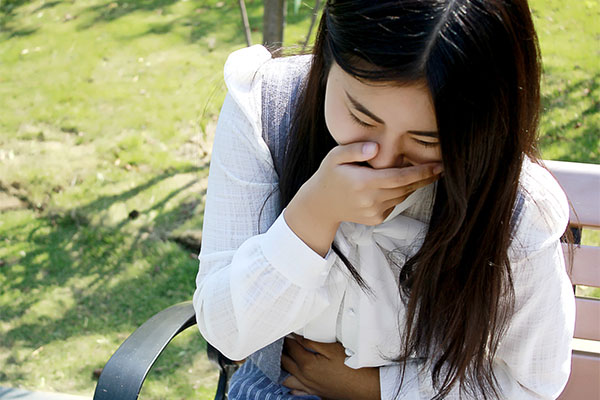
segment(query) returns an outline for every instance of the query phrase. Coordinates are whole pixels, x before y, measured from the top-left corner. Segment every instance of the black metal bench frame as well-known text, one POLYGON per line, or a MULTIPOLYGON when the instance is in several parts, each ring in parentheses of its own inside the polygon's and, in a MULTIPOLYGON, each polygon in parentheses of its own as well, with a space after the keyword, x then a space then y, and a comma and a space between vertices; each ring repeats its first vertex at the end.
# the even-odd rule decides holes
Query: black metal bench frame
MULTIPOLYGON (((148 320, 127 338, 112 356, 104 367, 94 393, 94 400, 133 400, 137 399, 145 378, 160 355, 174 337, 188 328, 196 324, 196 317, 191 301, 186 301, 172 306, 156 314, 148 320)), ((238 366, 238 365, 224 356, 207 342, 207 354, 212 363, 216 365, 220 373, 215 400, 226 400, 229 379, 238 366)))

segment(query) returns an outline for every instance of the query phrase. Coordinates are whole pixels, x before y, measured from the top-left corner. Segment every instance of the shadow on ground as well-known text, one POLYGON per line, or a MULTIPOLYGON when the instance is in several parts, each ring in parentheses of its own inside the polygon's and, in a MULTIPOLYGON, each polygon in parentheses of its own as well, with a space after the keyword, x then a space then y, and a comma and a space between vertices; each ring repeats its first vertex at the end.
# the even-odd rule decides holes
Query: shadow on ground
MULTIPOLYGON (((129 15, 140 12, 154 13, 164 18, 165 22, 150 24, 147 30, 138 34, 124 37, 125 41, 148 35, 170 33, 179 26, 189 29, 189 42, 194 43, 204 39, 210 35, 218 34, 220 42, 229 43, 244 42, 244 35, 239 8, 236 2, 222 1, 197 1, 193 3, 195 7, 188 13, 178 14, 174 19, 168 8, 172 6, 179 0, 143 0, 121 1, 107 0, 90 5, 69 15, 69 20, 77 20, 77 30, 86 30, 101 24, 111 23, 129 15)), ((33 2, 30 0, 9 0, 0 4, 0 29, 6 33, 6 40, 16 37, 31 35, 38 31, 40 27, 20 26, 17 17, 17 12, 20 7, 33 2)), ((262 1, 245 1, 252 31, 262 31, 262 1)), ((312 11, 309 6, 305 4, 298 13, 288 12, 287 25, 294 25, 310 18, 312 11)), ((35 8, 30 14, 34 14, 61 5, 75 4, 71 1, 49 1, 35 8)))
MULTIPOLYGON (((148 30, 131 38, 143 36, 150 34, 162 34, 171 33, 176 26, 180 25, 191 29, 189 38, 190 42, 197 42, 209 35, 216 33, 232 32, 229 37, 220 36, 220 40, 230 43, 243 41, 244 36, 239 8, 236 2, 222 1, 204 1, 196 2, 197 6, 192 12, 173 19, 169 18, 169 22, 150 25, 148 30), (223 29, 224 26, 232 26, 234 29, 223 29)), ((176 0, 149 0, 121 4, 111 1, 89 7, 80 14, 84 22, 79 25, 79 29, 88 29, 96 24, 111 22, 138 11, 155 12, 161 15, 168 15, 165 9, 178 1, 176 0)), ((262 1, 245 1, 250 25, 252 31, 262 31, 262 1)), ((310 18, 311 14, 310 8, 303 7, 302 12, 296 13, 289 12, 286 21, 287 25, 294 25, 310 18)))
MULTIPOLYGON (((596 73, 589 78, 565 83, 564 87, 542 97, 542 109, 546 112, 553 112, 552 116, 571 109, 573 104, 580 102, 572 99, 576 97, 590 96, 587 107, 579 113, 573 114, 564 121, 544 130, 540 139, 540 148, 544 148, 559 143, 561 148, 561 160, 579 162, 600 163, 600 119, 590 117, 600 115, 600 101, 597 95, 600 91, 600 73, 596 73)), ((548 75, 554 74, 550 69, 548 75)))
MULTIPOLYGON (((28 241, 32 250, 12 260, 3 260, 2 272, 4 279, 3 291, 21 294, 12 302, 2 306, 2 321, 19 321, 0 338, 0 347, 11 348, 15 345, 26 348, 39 348, 49 343, 87 335, 109 336, 115 332, 130 332, 158 311, 178 302, 190 299, 193 293, 197 262, 196 255, 167 239, 170 233, 187 221, 202 214, 204 191, 198 191, 198 182, 205 177, 208 168, 204 165, 172 168, 130 189, 114 195, 100 196, 78 207, 58 213, 48 212, 40 214, 32 224, 11 227, 15 236, 6 240, 28 241), (113 225, 92 222, 94 214, 100 213, 115 204, 122 203, 174 177, 183 175, 190 178, 177 187, 165 193, 162 198, 137 211, 136 218, 128 217, 113 225), (45 303, 52 302, 49 314, 36 314, 45 303), (166 202, 177 197, 176 207, 166 208, 166 202), (148 222, 134 226, 140 219, 148 222), (143 218, 153 212, 154 218, 143 218)), ((203 342, 198 346, 173 367, 205 349, 203 342)), ((20 377, 0 372, 0 380, 18 381, 20 377)), ((174 344, 173 349, 178 350, 178 345, 174 344)))

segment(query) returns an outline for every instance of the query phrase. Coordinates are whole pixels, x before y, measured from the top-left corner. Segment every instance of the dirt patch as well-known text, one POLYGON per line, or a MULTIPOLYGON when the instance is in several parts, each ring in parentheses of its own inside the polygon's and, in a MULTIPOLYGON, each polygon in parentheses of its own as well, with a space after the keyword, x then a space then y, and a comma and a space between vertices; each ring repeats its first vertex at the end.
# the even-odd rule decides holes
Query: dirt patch
POLYGON ((191 252, 195 254, 199 254, 201 248, 202 234, 202 230, 188 230, 175 234, 169 235, 169 239, 177 243, 185 248, 191 252))
POLYGON ((20 182, 16 181, 12 182, 9 186, 0 180, 0 212, 9 210, 22 209, 29 209, 41 211, 45 208, 45 204, 49 199, 48 195, 44 201, 44 204, 40 203, 36 205, 30 200, 27 191, 20 182))
POLYGON ((0 212, 8 211, 13 210, 23 209, 27 208, 27 204, 23 202, 18 198, 4 192, 0 191, 0 212))

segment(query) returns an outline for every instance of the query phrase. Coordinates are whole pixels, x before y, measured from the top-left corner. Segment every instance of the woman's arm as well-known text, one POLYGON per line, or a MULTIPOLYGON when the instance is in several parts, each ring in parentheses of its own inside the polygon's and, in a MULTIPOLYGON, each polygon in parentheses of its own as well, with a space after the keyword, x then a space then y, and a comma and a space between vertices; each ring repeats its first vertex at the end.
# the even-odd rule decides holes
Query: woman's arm
MULTIPOLYGON (((503 399, 554 399, 559 395, 567 381, 569 375, 574 308, 572 289, 564 274, 561 245, 557 242, 515 263, 512 268, 519 270, 516 280, 517 309, 506 335, 501 344, 493 364, 494 371, 503 399)), ((429 399, 435 395, 431 375, 430 363, 412 358, 406 366, 401 387, 399 382, 403 367, 398 364, 380 367, 378 373, 373 374, 374 368, 364 368, 353 370, 344 365, 345 353, 340 343, 326 344, 299 339, 303 346, 316 350, 316 354, 305 350, 293 341, 286 339, 285 353, 281 360, 283 366, 292 376, 283 384, 293 389, 334 399, 367 399, 380 398, 384 400, 411 399, 429 399), (379 385, 377 392, 372 389, 374 385, 379 385)), ((459 392, 455 386, 447 399, 478 399, 459 392)))
MULTIPOLYGON (((334 260, 329 249, 339 223, 346 220, 373 224, 384 219, 394 205, 418 188, 436 179, 435 164, 425 164, 399 169, 375 170, 355 165, 355 162, 368 160, 376 154, 377 146, 370 146, 370 151, 365 151, 364 143, 352 143, 332 149, 325 158, 318 170, 302 187, 285 210, 285 218, 280 214, 277 176, 268 147, 262 138, 260 108, 260 73, 257 66, 251 73, 241 72, 245 79, 226 79, 230 92, 225 101, 217 128, 211 162, 204 218, 203 239, 194 303, 199 329, 208 341, 230 358, 239 359, 304 326, 323 311, 329 304, 328 287, 329 271, 334 260)), ((224 70, 232 70, 229 60, 224 70)), ((237 67, 249 68, 244 64, 237 67)))
POLYGON ((344 361, 346 356, 344 348, 340 343, 322 343, 313 341, 294 335, 294 338, 286 338, 284 344, 284 351, 282 357, 282 367, 291 374, 282 384, 290 388, 293 394, 315 394, 324 399, 347 400, 376 400, 381 397, 380 393, 379 372, 378 368, 367 368, 353 369, 345 365, 344 361))
MULTIPOLYGON (((309 320, 320 313, 328 304, 326 281, 334 257, 323 258, 303 243, 289 228, 280 214, 276 175, 269 150, 262 138, 260 126, 260 90, 255 79, 251 77, 244 82, 227 82, 230 90, 223 107, 216 132, 208 181, 203 230, 203 239, 194 303, 199 328, 204 337, 229 358, 241 359, 292 331, 304 326, 309 320), (251 96, 258 92, 258 100, 251 96)), ((251 76, 258 75, 255 68, 251 76)))
MULTIPOLYGON (((537 166, 528 166, 535 172, 524 181, 527 188, 525 207, 509 253, 515 293, 515 312, 497 351, 493 367, 502 399, 554 399, 561 393, 569 377, 571 357, 571 348, 575 313, 572 286, 566 273, 560 238, 566 227, 568 216, 567 202, 555 181, 537 166)), ((406 366, 404 380, 400 386, 401 364, 379 367, 379 377, 381 398, 386 400, 411 398, 428 399, 436 395, 431 378, 431 364, 425 360, 411 359, 406 366)), ((339 362, 328 366, 329 373, 314 374, 312 385, 318 391, 326 390, 331 375, 344 372, 343 354, 339 362)), ((301 364, 303 368, 295 368, 293 373, 306 381, 302 370, 320 370, 325 361, 317 357, 305 357, 294 363, 301 364)), ((472 398, 455 387, 447 398, 452 399, 467 399, 472 398)), ((347 387, 352 387, 357 381, 351 377, 346 380, 347 387)))

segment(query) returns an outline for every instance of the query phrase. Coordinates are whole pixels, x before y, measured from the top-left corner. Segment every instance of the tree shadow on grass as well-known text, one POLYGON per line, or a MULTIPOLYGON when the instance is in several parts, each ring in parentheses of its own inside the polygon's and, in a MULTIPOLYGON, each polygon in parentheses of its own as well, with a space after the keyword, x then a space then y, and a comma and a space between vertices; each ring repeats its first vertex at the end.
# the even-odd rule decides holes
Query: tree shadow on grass
MULTIPOLYGON (((243 41, 243 32, 240 20, 239 11, 233 3, 227 2, 220 6, 206 4, 192 12, 180 15, 175 18, 165 18, 165 23, 155 23, 150 25, 147 30, 137 34, 124 36, 123 40, 131 40, 148 35, 157 34, 168 34, 174 31, 179 25, 189 29, 189 42, 194 43, 209 35, 218 34, 223 42, 231 43, 243 41), (226 32, 230 32, 230 36, 222 37, 226 32)), ((88 7, 79 15, 82 22, 78 26, 79 31, 88 29, 98 24, 111 22, 139 11, 158 12, 175 3, 177 0, 152 0, 128 3, 127 7, 119 6, 115 7, 115 2, 110 1, 97 5, 88 7)), ((257 1, 252 7, 257 8, 261 5, 257 1)))
MULTIPOLYGON (((597 97, 600 90, 600 73, 596 73, 587 78, 583 78, 571 83, 567 82, 563 89, 555 90, 543 96, 541 104, 544 113, 550 113, 559 110, 567 111, 572 108, 574 103, 582 101, 578 96, 589 96, 590 100, 587 103, 587 107, 563 122, 558 123, 543 131, 539 144, 542 149, 559 143, 563 154, 560 159, 566 161, 600 163, 600 140, 598 118, 592 119, 591 116, 600 114, 600 102, 597 97)), ((546 71, 550 76, 553 72, 551 69, 546 71)))
MULTIPOLYGON (((237 3, 226 1, 204 1, 191 11, 180 15, 175 18, 166 18, 169 12, 168 8, 178 2, 178 0, 143 0, 129 1, 108 0, 88 6, 83 11, 73 12, 79 22, 77 30, 85 30, 100 24, 112 22, 137 12, 155 12, 165 16, 165 22, 151 24, 148 29, 138 34, 122 37, 125 41, 148 35, 170 34, 179 26, 189 29, 189 43, 195 43, 211 36, 218 36, 220 42, 231 44, 244 42, 244 36, 240 13, 237 3)), ((38 29, 11 26, 11 22, 15 17, 15 10, 29 2, 28 0, 10 0, 0 6, 0 28, 5 34, 7 39, 34 34, 38 29)), ((262 31, 262 1, 253 1, 246 4, 252 31, 262 31)), ((312 16, 312 6, 303 6, 297 14, 291 12, 293 2, 289 2, 289 8, 286 22, 288 26, 304 22, 312 16)), ((63 4, 65 1, 50 1, 36 8, 34 13, 63 4)))
POLYGON ((90 223, 86 216, 103 210, 112 204, 126 201, 176 175, 185 174, 205 174, 206 167, 189 167, 170 170, 118 195, 101 196, 82 206, 69 210, 62 215, 46 215, 39 218, 35 227, 30 228, 28 239, 34 249, 15 262, 23 268, 4 268, 5 283, 3 290, 20 294, 17 301, 3 306, 2 317, 4 321, 21 320, 0 339, 0 346, 10 348, 18 342, 20 347, 37 348, 51 342, 66 340, 71 337, 94 334, 107 335, 116 332, 130 332, 155 313, 175 303, 191 299, 198 262, 190 257, 187 251, 160 235, 151 232, 169 233, 194 215, 200 215, 203 211, 202 192, 189 190, 195 178, 171 190, 159 201, 149 206, 143 213, 158 212, 157 216, 139 228, 128 229, 129 218, 113 226, 90 223), (46 300, 51 306, 47 315, 40 309, 46 300), (177 197, 177 206, 167 209, 166 204, 177 197))
POLYGON ((90 19, 78 26, 82 29, 87 29, 97 24, 111 22, 136 12, 143 11, 150 12, 157 11, 174 4, 179 0, 139 0, 128 2, 120 2, 111 0, 98 4, 87 7, 80 16, 90 15, 90 19))
MULTIPOLYGON (((13 21, 16 17, 16 10, 22 6, 32 2, 32 0, 0 0, 0 31, 5 37, 5 41, 14 38, 28 36, 35 34, 39 29, 38 27, 34 28, 24 27, 17 27, 13 26, 13 21)), ((64 2, 62 1, 48 1, 50 2, 45 2, 30 13, 33 14, 52 8, 64 2)))
POLYGON ((26 4, 31 2, 31 0, 3 0, 0 4, 0 14, 9 15, 14 15, 14 10, 26 4))
MULTIPOLYGON (((205 2, 193 11, 163 23, 152 24, 145 32, 126 37, 126 39, 133 39, 150 34, 165 34, 170 33, 179 25, 190 28, 189 40, 192 44, 210 35, 218 35, 221 40, 227 43, 243 42, 244 36, 240 13, 237 3, 233 2, 226 2, 214 1, 212 2, 205 2), (230 32, 230 36, 224 36, 225 32, 230 32)), ((88 29, 100 23, 111 22, 138 11, 155 12, 162 12, 165 8, 174 4, 177 0, 148 0, 121 4, 113 1, 108 1, 102 4, 91 6, 84 10, 80 15, 82 22, 77 27, 81 30, 88 29)), ((262 31, 262 2, 255 1, 246 3, 249 18, 249 22, 252 30, 262 31)), ((304 6, 298 14, 288 13, 287 24, 292 25, 300 23, 310 18, 313 9, 304 6)))
POLYGON ((0 25, 0 30, 4 31, 7 35, 7 39, 29 36, 36 33, 38 30, 38 28, 33 29, 29 28, 13 30, 13 29, 7 27, 3 27, 1 23, 0 25))
POLYGON ((58 5, 63 3, 63 1, 48 1, 50 2, 45 2, 37 8, 31 12, 33 13, 31 14, 35 14, 41 11, 49 9, 54 7, 58 5))
POLYGON ((15 10, 31 1, 29 0, 2 0, 0 3, 0 37, 4 36, 8 39, 19 37, 28 36, 35 33, 39 29, 25 28, 20 28, 14 27, 12 23, 15 17, 15 10))

